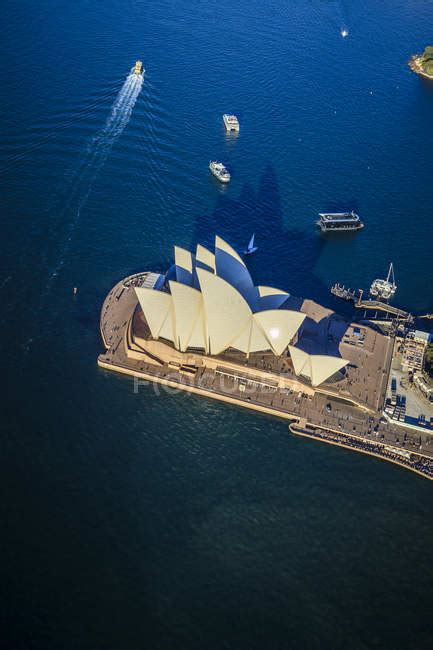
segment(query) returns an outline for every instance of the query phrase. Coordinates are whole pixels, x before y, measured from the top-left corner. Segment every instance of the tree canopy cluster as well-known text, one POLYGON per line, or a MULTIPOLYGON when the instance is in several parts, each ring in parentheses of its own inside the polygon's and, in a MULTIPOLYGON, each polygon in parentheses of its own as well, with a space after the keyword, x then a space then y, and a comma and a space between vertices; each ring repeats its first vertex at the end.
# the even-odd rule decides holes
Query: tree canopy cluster
POLYGON ((421 66, 426 73, 433 76, 433 46, 427 46, 424 51, 420 58, 420 62, 421 66))
POLYGON ((424 362, 424 366, 425 370, 430 377, 433 377, 433 343, 429 343, 425 352, 424 362))

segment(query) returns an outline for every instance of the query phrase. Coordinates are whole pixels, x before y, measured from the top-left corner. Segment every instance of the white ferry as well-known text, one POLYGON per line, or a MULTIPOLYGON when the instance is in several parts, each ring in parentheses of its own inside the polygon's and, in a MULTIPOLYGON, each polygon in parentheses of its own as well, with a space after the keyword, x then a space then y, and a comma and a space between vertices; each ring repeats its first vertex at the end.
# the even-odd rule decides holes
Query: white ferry
POLYGON ((230 174, 226 168, 221 162, 215 161, 211 161, 209 164, 209 168, 212 173, 220 182, 224 183, 228 183, 231 177, 230 174))
POLYGON ((339 213, 319 213, 320 220, 317 223, 323 232, 334 231, 358 230, 364 227, 364 225, 358 215, 353 211, 349 212, 339 213))
POLYGON ((239 132, 240 128, 238 119, 235 115, 229 114, 224 114, 223 116, 223 120, 227 131, 230 132, 239 132))

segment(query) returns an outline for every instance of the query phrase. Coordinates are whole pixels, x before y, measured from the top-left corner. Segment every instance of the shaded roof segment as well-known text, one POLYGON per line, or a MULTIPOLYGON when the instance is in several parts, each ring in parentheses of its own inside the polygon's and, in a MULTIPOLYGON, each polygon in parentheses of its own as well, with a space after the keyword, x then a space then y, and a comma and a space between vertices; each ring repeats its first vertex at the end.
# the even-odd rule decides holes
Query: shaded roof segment
POLYGON ((252 313, 247 303, 236 289, 223 279, 203 269, 197 269, 197 272, 204 301, 204 306, 206 318, 207 334, 210 354, 218 354, 230 346, 232 341, 236 339, 248 325, 252 313))
POLYGON ((217 235, 215 237, 215 250, 223 251, 232 257, 239 262, 242 266, 246 267, 245 263, 239 255, 227 242, 217 235))
POLYGON ((245 292, 244 296, 253 311, 256 312, 265 310, 278 309, 284 304, 289 297, 289 293, 271 287, 259 286, 254 286, 245 292))
POLYGON ((293 346, 288 346, 296 375, 302 375, 311 381, 312 386, 317 386, 324 382, 350 362, 339 357, 324 355, 310 355, 302 350, 293 346))
POLYGON ((272 287, 264 286, 259 286, 257 287, 260 297, 258 303, 259 310, 273 309, 277 309, 283 305, 286 301, 290 294, 281 290, 272 287))
POLYGON ((216 235, 215 242, 215 270, 217 275, 238 289, 245 298, 247 293, 254 287, 252 279, 242 259, 236 251, 220 237, 216 235))

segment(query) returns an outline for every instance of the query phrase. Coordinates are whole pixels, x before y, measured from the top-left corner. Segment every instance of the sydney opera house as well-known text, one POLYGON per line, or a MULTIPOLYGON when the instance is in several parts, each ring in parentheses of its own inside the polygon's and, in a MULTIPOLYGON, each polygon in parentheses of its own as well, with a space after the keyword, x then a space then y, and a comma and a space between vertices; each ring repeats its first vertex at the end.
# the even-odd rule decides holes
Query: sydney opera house
POLYGON ((98 361, 101 366, 160 382, 178 382, 181 388, 186 384, 204 392, 212 386, 213 395, 219 391, 214 378, 224 377, 233 383, 232 392, 242 392, 246 385, 254 386, 259 391, 300 391, 312 395, 319 392, 331 394, 363 408, 379 410, 388 354, 388 338, 368 327, 349 323, 333 312, 310 300, 299 299, 278 288, 255 284, 242 257, 223 239, 216 235, 213 251, 198 243, 194 252, 175 246, 174 263, 166 273, 143 272, 126 278, 113 288, 104 303, 101 316, 101 332, 107 351, 98 361))
POLYGON ((125 277, 111 289, 102 306, 100 328, 105 350, 98 358, 98 365, 102 368, 134 377, 134 391, 143 384, 161 385, 287 419, 291 433, 323 441, 391 461, 433 479, 433 452, 429 452, 429 435, 421 442, 421 434, 387 420, 384 407, 394 347, 394 338, 383 334, 369 322, 352 323, 312 300, 297 298, 278 288, 255 284, 241 256, 223 239, 216 235, 213 250, 197 245, 194 252, 175 246, 174 263, 165 273, 146 271, 125 277))
POLYGON ((246 266, 242 259, 231 246, 218 236, 215 239, 215 253, 198 244, 195 255, 182 248, 175 247, 175 264, 164 279, 161 288, 141 286, 135 288, 142 315, 149 328, 152 339, 169 342, 180 352, 194 351, 206 355, 220 355, 229 350, 242 352, 248 358, 254 353, 271 351, 278 358, 289 350, 295 372, 309 380, 313 386, 317 386, 342 369, 348 362, 341 357, 321 354, 309 354, 296 346, 306 314, 286 306, 289 296, 286 292, 268 286, 255 286, 246 266))

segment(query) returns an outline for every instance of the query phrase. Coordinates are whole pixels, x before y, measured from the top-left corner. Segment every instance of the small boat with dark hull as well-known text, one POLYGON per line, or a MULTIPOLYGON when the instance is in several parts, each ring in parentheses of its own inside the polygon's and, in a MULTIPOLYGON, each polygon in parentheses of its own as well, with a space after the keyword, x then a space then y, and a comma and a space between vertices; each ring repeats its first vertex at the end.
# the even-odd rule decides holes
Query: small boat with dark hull
POLYGON ((337 213, 319 213, 320 220, 316 224, 321 228, 322 232, 345 231, 349 231, 362 229, 364 225, 359 216, 353 211, 349 212, 337 213))
POLYGON ((209 168, 211 172, 220 182, 225 183, 229 183, 231 176, 227 169, 222 162, 215 161, 211 161, 209 164, 209 168))

